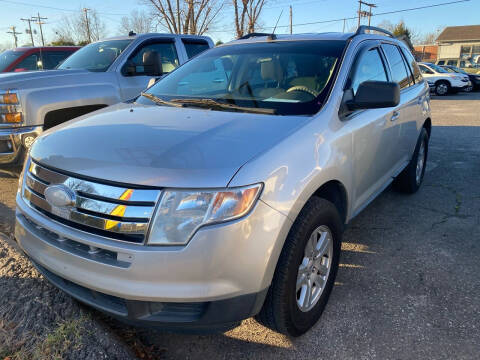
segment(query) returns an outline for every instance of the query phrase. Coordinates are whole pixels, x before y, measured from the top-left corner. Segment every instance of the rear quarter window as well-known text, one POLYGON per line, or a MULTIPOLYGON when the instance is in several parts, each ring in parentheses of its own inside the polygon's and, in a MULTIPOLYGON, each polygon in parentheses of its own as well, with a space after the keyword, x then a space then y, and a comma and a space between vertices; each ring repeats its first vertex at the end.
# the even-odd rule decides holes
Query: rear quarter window
POLYGON ((186 52, 189 59, 209 49, 209 46, 207 42, 202 40, 191 40, 183 39, 182 41, 185 47, 186 52))
POLYGON ((398 83, 401 90, 409 86, 410 86, 411 79, 410 75, 407 71, 406 65, 402 56, 397 46, 390 44, 381 44, 384 51, 391 69, 392 80, 398 83))
POLYGON ((401 48, 402 51, 409 66, 414 78, 415 82, 416 83, 421 82, 423 79, 420 69, 412 54, 408 50, 401 48))

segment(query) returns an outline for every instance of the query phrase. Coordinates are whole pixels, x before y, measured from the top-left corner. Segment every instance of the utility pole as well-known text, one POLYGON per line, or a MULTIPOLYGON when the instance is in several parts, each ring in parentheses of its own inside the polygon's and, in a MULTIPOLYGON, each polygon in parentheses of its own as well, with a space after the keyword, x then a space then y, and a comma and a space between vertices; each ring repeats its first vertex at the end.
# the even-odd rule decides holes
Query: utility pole
POLYGON ((293 14, 292 7, 290 4, 290 34, 294 33, 293 32, 293 14))
POLYGON ((376 4, 370 3, 369 4, 365 3, 365 5, 369 6, 368 24, 370 27, 371 22, 372 12, 372 8, 376 8, 377 6, 376 4))
POLYGON ((376 4, 370 3, 364 2, 366 1, 359 0, 358 20, 358 28, 360 25, 361 17, 368 17, 368 25, 370 26, 372 14, 372 8, 376 8, 377 6, 376 4), (362 8, 362 4, 367 6, 369 7, 369 11, 362 11, 361 6, 362 8))
POLYGON ((32 33, 31 22, 34 20, 30 19, 21 18, 22 21, 24 21, 28 22, 28 26, 29 28, 26 32, 30 34, 32 45, 32 46, 36 46, 34 44, 33 31, 32 33))
POLYGON ((358 23, 357 28, 361 27, 360 26, 361 10, 362 1, 361 0, 357 1, 359 2, 358 17, 358 23))
POLYGON ((10 29, 13 31, 9 31, 6 33, 12 34, 14 38, 15 48, 19 47, 18 46, 18 40, 17 35, 22 34, 16 31, 16 27, 15 26, 11 26, 10 29))
POLYGON ((90 29, 89 25, 88 12, 90 9, 86 8, 83 8, 83 10, 85 14, 86 28, 87 30, 88 42, 91 43, 91 36, 90 29))
POLYGON ((42 26, 44 24, 46 23, 42 22, 42 20, 47 20, 47 18, 45 17, 41 17, 39 13, 38 12, 36 17, 34 16, 33 15, 32 20, 36 21, 36 22, 39 26, 41 37, 42 42, 42 46, 45 46, 43 33, 42 26))
POLYGON ((344 34, 346 25, 346 20, 344 17, 343 22, 343 29, 342 31, 344 34))

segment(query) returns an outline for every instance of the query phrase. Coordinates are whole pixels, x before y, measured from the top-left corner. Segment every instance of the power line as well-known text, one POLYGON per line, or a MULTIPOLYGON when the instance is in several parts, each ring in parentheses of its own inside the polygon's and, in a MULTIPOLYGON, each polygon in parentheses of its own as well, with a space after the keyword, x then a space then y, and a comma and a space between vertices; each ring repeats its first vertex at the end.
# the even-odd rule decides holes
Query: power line
MULTIPOLYGON (((386 12, 372 14, 371 17, 376 16, 387 15, 391 14, 411 11, 443 6, 448 5, 467 2, 471 0, 458 0, 456 1, 452 1, 444 3, 441 3, 423 6, 411 8, 402 9, 386 12)), ((320 24, 337 22, 347 20, 356 20, 358 16, 343 18, 328 20, 293 24, 293 26, 302 26, 320 24)), ((288 28, 290 25, 280 25, 276 28, 288 28)), ((274 27, 263 27, 263 29, 270 29, 274 27)))
MULTIPOLYGON (((0 0, 0 2, 9 3, 17 5, 21 5, 36 8, 42 8, 61 11, 70 12, 77 12, 78 14, 79 9, 69 9, 56 7, 52 6, 42 5, 24 2, 20 1, 6 0, 0 0)), ((102 12, 98 12, 98 14, 110 15, 115 16, 126 16, 129 14, 123 13, 114 13, 102 12)))

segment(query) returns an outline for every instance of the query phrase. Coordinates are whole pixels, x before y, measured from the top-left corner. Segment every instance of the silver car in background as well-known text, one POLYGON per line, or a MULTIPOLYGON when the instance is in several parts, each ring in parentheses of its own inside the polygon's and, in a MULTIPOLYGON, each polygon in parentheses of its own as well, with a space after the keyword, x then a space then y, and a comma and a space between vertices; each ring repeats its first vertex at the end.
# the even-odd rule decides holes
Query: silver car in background
POLYGON ((268 327, 291 336, 301 335, 317 322, 328 300, 338 268, 343 228, 393 181, 398 189, 411 193, 418 191, 424 176, 431 126, 428 87, 406 45, 390 36, 367 33, 372 28, 360 27, 356 34, 252 35, 202 53, 164 78, 132 102, 112 106, 45 132, 33 145, 20 182, 17 200, 15 239, 45 277, 77 299, 124 321, 170 328, 225 329, 252 315, 268 327))

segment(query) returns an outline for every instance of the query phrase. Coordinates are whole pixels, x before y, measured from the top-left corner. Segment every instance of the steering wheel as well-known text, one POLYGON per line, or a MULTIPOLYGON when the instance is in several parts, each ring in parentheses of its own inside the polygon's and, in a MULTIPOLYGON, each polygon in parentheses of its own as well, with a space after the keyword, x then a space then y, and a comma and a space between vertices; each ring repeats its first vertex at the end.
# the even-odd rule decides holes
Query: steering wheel
POLYGON ((311 95, 316 98, 319 94, 319 93, 305 86, 294 86, 292 87, 291 87, 287 90, 286 91, 287 93, 295 91, 300 91, 305 92, 311 95))

